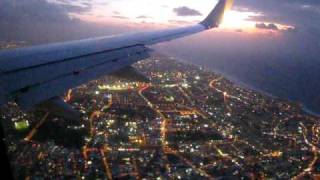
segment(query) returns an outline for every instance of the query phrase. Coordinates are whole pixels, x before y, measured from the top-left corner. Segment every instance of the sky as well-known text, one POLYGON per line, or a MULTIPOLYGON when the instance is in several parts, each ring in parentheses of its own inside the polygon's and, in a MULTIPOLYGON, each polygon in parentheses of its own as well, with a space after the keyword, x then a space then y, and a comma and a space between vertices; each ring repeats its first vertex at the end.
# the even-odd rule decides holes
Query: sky
MULTIPOLYGON (((320 112, 320 81, 320 0, 235 0, 232 10, 227 13, 221 28, 178 40, 154 46, 155 49, 168 55, 209 68, 226 76, 231 79, 238 81, 256 89, 262 90, 277 96, 302 102, 315 111, 320 112)), ((162 28, 181 26, 197 23, 203 19, 216 4, 218 0, 0 0, 0 41, 22 40, 32 44, 41 44, 53 42, 71 40, 130 32, 147 31, 162 28)))
MULTIPOLYGON (((42 25, 44 29, 51 24, 59 26, 71 25, 69 30, 72 30, 72 25, 82 23, 93 26, 106 26, 131 27, 130 32, 133 29, 142 29, 159 27, 176 26, 191 24, 200 21, 207 15, 217 2, 217 0, 124 0, 0 0, 0 22, 2 27, 22 24, 31 26, 35 25, 42 25)), ((305 23, 312 24, 319 14, 319 3, 311 0, 283 0, 279 1, 275 0, 236 0, 233 10, 226 14, 222 28, 231 29, 239 31, 254 32, 260 32, 273 31, 274 33, 278 31, 295 31, 297 26, 303 26, 305 23)))
MULTIPOLYGON (((0 23, 4 33, 0 38, 27 36, 37 31, 48 36, 57 36, 55 37, 50 37, 50 41, 63 41, 64 39, 59 31, 66 32, 66 39, 76 39, 84 36, 105 35, 125 32, 130 31, 137 31, 193 24, 202 20, 211 10, 218 0, 122 0, 0 0, 0 23), (76 37, 79 33, 82 36, 76 37), (53 33, 49 30, 57 32, 53 33)), ((264 33, 276 35, 295 32, 299 30, 318 33, 319 25, 320 1, 314 0, 236 0, 233 9, 227 13, 220 30, 242 32, 254 34, 259 34, 264 33)))

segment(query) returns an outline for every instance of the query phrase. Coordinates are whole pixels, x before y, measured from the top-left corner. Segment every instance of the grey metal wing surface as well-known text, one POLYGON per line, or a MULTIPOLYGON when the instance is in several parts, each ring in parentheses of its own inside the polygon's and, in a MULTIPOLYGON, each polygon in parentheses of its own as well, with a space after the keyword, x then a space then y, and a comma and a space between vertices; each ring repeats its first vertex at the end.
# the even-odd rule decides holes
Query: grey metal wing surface
POLYGON ((1 51, 0 54, 0 105, 10 101, 14 101, 21 107, 27 109, 60 95, 71 89, 87 82, 108 74, 114 73, 140 60, 145 59, 149 56, 150 49, 146 46, 167 41, 197 33, 216 27, 220 24, 223 15, 233 0, 220 0, 214 9, 205 20, 198 24, 191 26, 180 28, 141 33, 129 34, 96 38, 60 43, 51 44, 18 49, 1 51))

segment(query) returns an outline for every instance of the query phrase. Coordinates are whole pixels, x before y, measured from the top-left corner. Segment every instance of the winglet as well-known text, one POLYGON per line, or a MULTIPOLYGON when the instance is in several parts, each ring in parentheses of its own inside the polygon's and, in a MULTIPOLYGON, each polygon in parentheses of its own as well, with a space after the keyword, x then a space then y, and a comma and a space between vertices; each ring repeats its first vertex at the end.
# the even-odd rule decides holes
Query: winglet
POLYGON ((204 26, 208 29, 214 28, 219 26, 223 19, 225 12, 229 10, 232 6, 233 2, 233 0, 220 0, 216 6, 206 18, 201 22, 199 23, 204 26))

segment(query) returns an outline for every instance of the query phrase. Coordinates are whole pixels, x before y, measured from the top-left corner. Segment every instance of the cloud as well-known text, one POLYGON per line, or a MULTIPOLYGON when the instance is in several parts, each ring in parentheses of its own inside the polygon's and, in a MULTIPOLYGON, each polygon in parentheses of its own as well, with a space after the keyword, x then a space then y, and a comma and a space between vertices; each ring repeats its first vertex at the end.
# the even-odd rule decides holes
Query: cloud
POLYGON ((112 16, 112 18, 121 19, 130 19, 128 17, 119 15, 114 15, 116 16, 112 16))
MULTIPOLYGON (((90 12, 91 6, 88 0, 75 1, 65 0, 56 1, 42 0, 0 0, 0 24, 1 30, 0 37, 0 41, 22 40, 34 44, 54 42, 78 39, 89 36, 89 34, 95 34, 92 32, 98 31, 97 28, 93 30, 95 26, 79 19, 74 16, 76 14, 81 14, 90 12)), ((108 32, 105 28, 102 32, 108 32)), ((99 28, 99 30, 103 28, 99 28)))
POLYGON ((284 31, 291 32, 297 32, 298 30, 294 27, 288 27, 284 29, 284 31))
POLYGON ((62 7, 66 9, 68 13, 73 13, 82 14, 88 12, 92 9, 92 5, 89 3, 84 3, 86 4, 82 4, 82 6, 69 4, 65 4, 61 5, 62 7))
POLYGON ((319 21, 320 11, 320 0, 303 0, 305 1, 297 0, 281 0, 283 1, 275 0, 267 0, 269 1, 261 0, 240 0, 235 2, 235 9, 243 11, 251 11, 259 13, 261 15, 251 17, 250 20, 258 21, 271 22, 283 24, 289 24, 293 26, 305 28, 311 26, 320 28, 320 24, 315 22, 319 21))
POLYGON ((173 9, 173 12, 176 13, 177 16, 200 16, 203 14, 201 13, 197 10, 189 8, 190 7, 183 6, 182 7, 178 7, 173 9))
POLYGON ((0 22, 13 23, 17 24, 23 22, 27 23, 28 22, 64 22, 71 21, 71 19, 66 8, 60 5, 58 5, 41 0, 21 0, 18 2, 10 0, 0 0, 0 22))
POLYGON ((168 22, 172 24, 179 25, 187 25, 191 23, 192 22, 180 20, 169 20, 168 22))
POLYGON ((152 17, 144 15, 142 15, 135 18, 139 19, 152 19, 152 17))
POLYGON ((276 24, 272 23, 266 24, 268 23, 256 23, 256 28, 261 29, 275 30, 279 30, 278 26, 276 24))
POLYGON ((274 23, 256 23, 255 27, 258 29, 268 30, 275 31, 290 32, 297 32, 297 29, 296 28, 291 26, 287 26, 281 27, 281 25, 278 25, 274 23))

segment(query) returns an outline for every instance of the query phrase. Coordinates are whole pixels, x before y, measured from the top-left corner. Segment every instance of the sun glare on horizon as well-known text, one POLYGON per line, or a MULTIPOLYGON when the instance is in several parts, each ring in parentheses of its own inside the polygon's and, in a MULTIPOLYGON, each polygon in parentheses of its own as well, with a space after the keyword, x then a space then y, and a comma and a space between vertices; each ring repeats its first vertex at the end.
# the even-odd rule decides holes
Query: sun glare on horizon
POLYGON ((250 20, 249 19, 254 16, 258 16, 259 14, 252 12, 241 12, 233 10, 226 12, 222 23, 221 26, 222 28, 231 29, 247 29, 254 28, 255 26, 255 22, 250 20))

